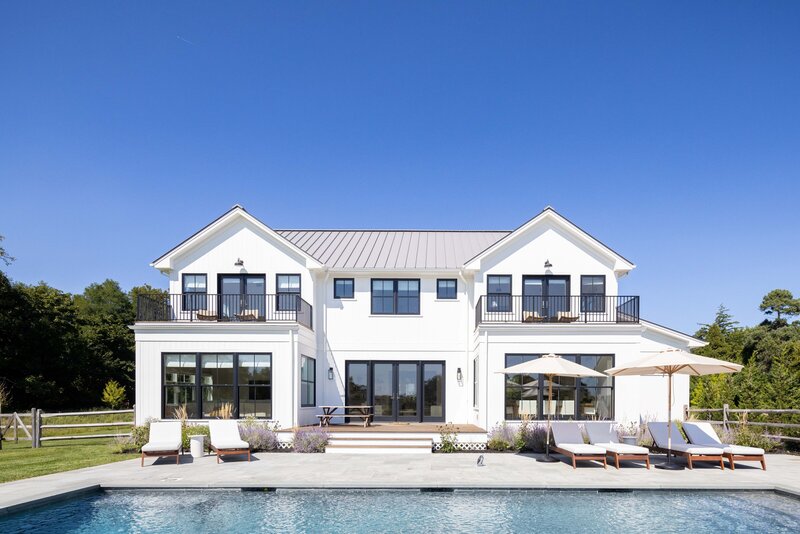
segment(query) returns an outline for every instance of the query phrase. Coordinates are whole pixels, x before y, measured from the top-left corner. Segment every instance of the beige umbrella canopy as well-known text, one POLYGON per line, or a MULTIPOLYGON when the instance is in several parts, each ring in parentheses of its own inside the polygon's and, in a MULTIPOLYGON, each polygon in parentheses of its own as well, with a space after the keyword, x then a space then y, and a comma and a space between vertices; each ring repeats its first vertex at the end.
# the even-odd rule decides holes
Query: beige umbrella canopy
MULTIPOLYGON (((552 385, 554 376, 579 377, 606 377, 606 375, 597 371, 562 358, 558 355, 550 353, 542 356, 536 359, 527 361, 504 369, 500 372, 504 374, 541 374, 546 376, 548 381, 548 402, 552 400, 552 385)), ((550 433, 551 423, 551 410, 547 409, 548 419, 546 450, 546 457, 540 461, 557 461, 550 457, 549 452, 550 433)))
MULTIPOLYGON (((743 367, 739 364, 697 355, 678 349, 669 349, 636 360, 628 364, 617 366, 606 371, 608 375, 619 376, 668 375, 668 448, 671 448, 672 408, 672 378, 674 374, 697 376, 714 374, 739 372, 743 367)), ((670 454, 668 450, 666 466, 655 466, 665 468, 674 468, 670 462, 670 454)))

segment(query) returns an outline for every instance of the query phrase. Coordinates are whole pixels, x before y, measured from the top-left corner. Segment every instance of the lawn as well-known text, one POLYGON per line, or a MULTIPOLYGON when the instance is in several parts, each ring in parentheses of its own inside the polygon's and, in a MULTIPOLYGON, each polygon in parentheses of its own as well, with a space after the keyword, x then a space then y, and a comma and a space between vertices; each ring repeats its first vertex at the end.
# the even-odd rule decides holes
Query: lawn
POLYGON ((41 448, 33 449, 29 441, 21 441, 17 444, 5 440, 0 456, 0 483, 54 473, 120 461, 138 457, 138 454, 114 454, 114 439, 83 439, 66 441, 44 442, 41 448))

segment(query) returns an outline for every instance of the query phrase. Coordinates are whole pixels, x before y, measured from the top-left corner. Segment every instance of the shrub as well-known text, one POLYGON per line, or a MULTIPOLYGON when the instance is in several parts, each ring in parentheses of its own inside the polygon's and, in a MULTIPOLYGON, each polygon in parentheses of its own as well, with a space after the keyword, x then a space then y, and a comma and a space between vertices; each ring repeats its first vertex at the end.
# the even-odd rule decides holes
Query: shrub
POLYGON ((279 441, 277 433, 279 426, 277 423, 272 423, 265 421, 260 421, 252 417, 249 417, 239 423, 239 430, 242 439, 250 444, 252 451, 272 451, 277 449, 279 441))
POLYGON ((724 431, 720 428, 716 429, 720 438, 723 443, 728 443, 742 446, 762 448, 766 452, 770 452, 778 449, 780 445, 780 441, 768 437, 762 432, 758 432, 751 427, 746 425, 730 426, 728 431, 724 431))
POLYGON ((204 442, 207 446, 210 441, 210 430, 207 425, 193 424, 184 424, 182 426, 182 446, 184 451, 188 451, 190 448, 190 441, 189 437, 195 435, 201 435, 205 436, 204 442))
POLYGON ((518 450, 537 452, 545 452, 547 433, 547 425, 540 423, 531 423, 524 420, 518 429, 515 439, 515 445, 518 450))
POLYGON ((458 433, 458 428, 451 423, 447 423, 438 427, 440 435, 440 441, 441 445, 439 451, 443 453, 453 453, 457 451, 458 433))
POLYGON ((329 436, 328 432, 319 427, 313 427, 309 428, 300 428, 295 430, 293 438, 292 445, 294 452, 303 453, 320 453, 325 452, 325 448, 328 442, 329 436))
POLYGON ((120 385, 116 380, 109 380, 106 384, 102 393, 102 402, 113 410, 119 409, 123 407, 126 401, 125 387, 120 385))
POLYGON ((132 428, 130 437, 123 437, 115 438, 113 446, 114 453, 121 453, 140 452, 142 447, 149 441, 149 430, 150 424, 153 420, 152 418, 148 418, 143 425, 135 426, 132 428))
POLYGON ((504 451, 517 448, 519 432, 506 424, 506 422, 495 425, 488 433, 487 448, 488 450, 499 451, 504 451))

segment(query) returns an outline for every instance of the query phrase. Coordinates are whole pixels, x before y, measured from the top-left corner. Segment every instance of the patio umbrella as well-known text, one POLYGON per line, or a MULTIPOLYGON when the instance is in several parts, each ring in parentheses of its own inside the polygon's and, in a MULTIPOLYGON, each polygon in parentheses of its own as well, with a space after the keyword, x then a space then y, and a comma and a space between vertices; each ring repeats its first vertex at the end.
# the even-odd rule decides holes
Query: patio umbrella
MULTIPOLYGON (((577 377, 606 377, 604 374, 551 353, 542 356, 536 359, 524 362, 504 369, 500 372, 504 374, 540 374, 546 376, 548 383, 548 405, 552 400, 552 385, 554 376, 577 377)), ((537 461, 552 462, 558 461, 549 455, 550 432, 551 426, 551 414, 552 410, 548 408, 546 448, 546 457, 537 461)))
MULTIPOLYGON (((606 373, 612 376, 668 375, 668 450, 671 449, 672 407, 672 382, 674 374, 697 376, 724 373, 732 373, 740 371, 743 367, 739 364, 697 355, 678 349, 670 349, 646 356, 628 364, 617 366, 606 371, 606 373)), ((682 469, 683 467, 671 463, 671 453, 667 450, 667 463, 655 466, 662 469, 682 469)))

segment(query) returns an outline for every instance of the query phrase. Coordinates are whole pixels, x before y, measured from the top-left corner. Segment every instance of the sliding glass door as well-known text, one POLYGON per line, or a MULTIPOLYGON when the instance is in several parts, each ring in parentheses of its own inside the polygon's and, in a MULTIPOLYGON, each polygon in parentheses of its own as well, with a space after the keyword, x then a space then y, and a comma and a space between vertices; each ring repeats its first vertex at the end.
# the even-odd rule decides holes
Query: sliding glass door
POLYGON ((220 319, 227 320, 245 319, 250 320, 264 320, 266 307, 265 279, 264 275, 224 275, 219 275, 219 297, 220 301, 218 307, 220 319))
POLYGON ((559 312, 570 312, 570 276, 562 276, 542 275, 540 276, 523 276, 523 311, 535 314, 542 318, 557 320, 559 312))

